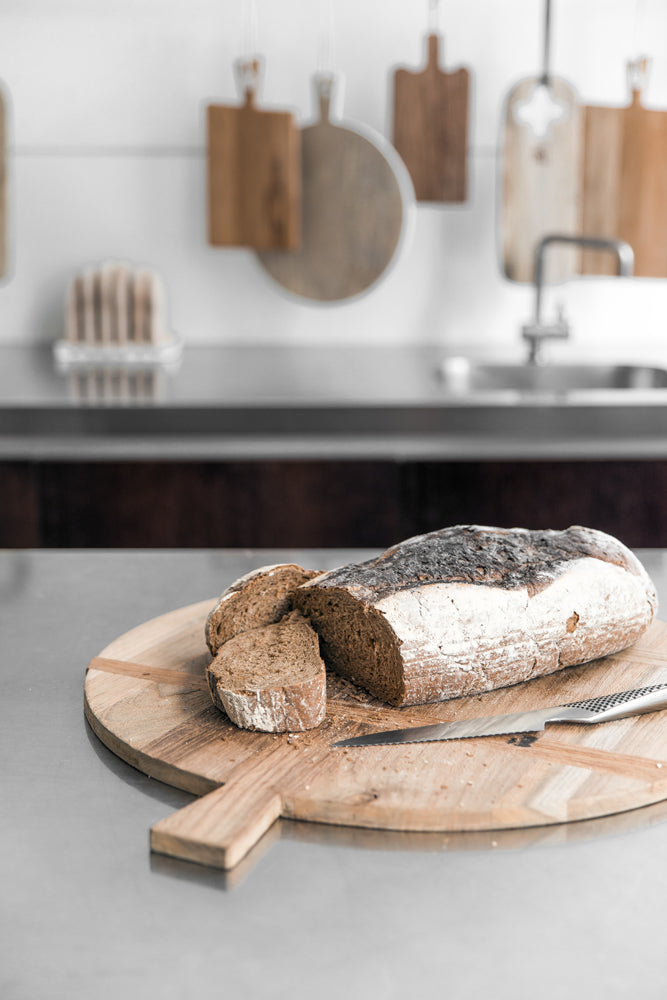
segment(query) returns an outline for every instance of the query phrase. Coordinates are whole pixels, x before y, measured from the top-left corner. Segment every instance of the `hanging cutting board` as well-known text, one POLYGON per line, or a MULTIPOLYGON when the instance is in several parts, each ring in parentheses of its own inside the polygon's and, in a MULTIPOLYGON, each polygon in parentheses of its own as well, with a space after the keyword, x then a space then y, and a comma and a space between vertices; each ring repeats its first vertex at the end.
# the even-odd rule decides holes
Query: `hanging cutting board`
MULTIPOLYGON (((642 103, 641 86, 632 87, 632 101, 626 108, 587 106, 584 110, 583 234, 623 239, 632 246, 635 257, 634 275, 648 277, 667 277, 667 111, 646 108, 642 103)), ((616 274, 616 263, 610 255, 587 252, 582 255, 582 274, 616 274)))
MULTIPOLYGON (((518 282, 533 282, 537 245, 544 236, 555 233, 576 233, 580 231, 581 197, 582 115, 575 91, 565 80, 551 76, 548 91, 536 92, 544 84, 537 78, 520 81, 510 92, 505 106, 502 162, 503 166, 501 219, 503 268, 506 277, 518 282), (556 116, 546 128, 544 114, 556 116), (552 106, 543 107, 550 94, 552 106)), ((545 263, 545 281, 551 283, 566 280, 580 271, 580 250, 556 245, 551 251, 545 263)))
POLYGON ((302 130, 302 237, 300 249, 290 253, 262 252, 258 258, 268 273, 291 293, 322 302, 348 299, 366 291, 383 277, 396 259, 407 234, 414 191, 406 169, 393 147, 374 131, 361 125, 332 120, 330 113, 338 83, 332 75, 318 74, 314 82, 319 114, 319 119, 302 130))
POLYGON ((591 663, 480 696, 403 709, 390 709, 340 677, 328 676, 327 718, 320 728, 297 734, 267 734, 237 729, 211 702, 204 669, 210 658, 204 639, 204 623, 214 601, 204 601, 148 621, 115 640, 90 662, 85 679, 85 713, 96 735, 118 756, 149 775, 202 797, 157 823, 150 834, 154 851, 231 869, 279 816, 346 826, 409 831, 467 831, 540 826, 608 815, 667 799, 667 712, 658 712, 591 727, 561 725, 548 727, 542 734, 341 750, 330 747, 331 742, 369 731, 521 711, 667 682, 667 624, 657 623, 629 650, 591 663))
POLYGON ((208 234, 210 244, 217 246, 243 246, 258 249, 290 249, 298 246, 300 241, 301 168, 300 159, 300 132, 292 114, 286 111, 271 111, 259 108, 255 104, 260 64, 255 60, 250 63, 238 63, 245 100, 241 106, 209 105, 207 111, 208 234))
POLYGON ((8 217, 8 188, 7 139, 7 107, 3 91, 0 88, 0 278, 5 277, 8 269, 8 234, 9 230, 8 217))
POLYGON ((440 36, 434 33, 427 36, 427 64, 422 72, 414 72, 401 67, 395 71, 393 89, 393 143, 406 165, 411 176, 417 200, 427 202, 464 202, 467 195, 467 167, 469 72, 465 67, 450 73, 444 72, 439 65, 440 36))

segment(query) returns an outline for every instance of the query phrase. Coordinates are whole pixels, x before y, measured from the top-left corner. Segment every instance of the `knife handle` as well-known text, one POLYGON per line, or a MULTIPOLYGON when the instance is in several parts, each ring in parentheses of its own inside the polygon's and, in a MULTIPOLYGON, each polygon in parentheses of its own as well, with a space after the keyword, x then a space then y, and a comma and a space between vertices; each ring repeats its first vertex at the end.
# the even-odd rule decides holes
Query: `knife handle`
POLYGON ((638 689, 625 691, 613 694, 605 695, 592 699, 570 703, 563 707, 582 709, 591 713, 591 722, 609 721, 630 716, 667 708, 667 684, 659 684, 638 689))

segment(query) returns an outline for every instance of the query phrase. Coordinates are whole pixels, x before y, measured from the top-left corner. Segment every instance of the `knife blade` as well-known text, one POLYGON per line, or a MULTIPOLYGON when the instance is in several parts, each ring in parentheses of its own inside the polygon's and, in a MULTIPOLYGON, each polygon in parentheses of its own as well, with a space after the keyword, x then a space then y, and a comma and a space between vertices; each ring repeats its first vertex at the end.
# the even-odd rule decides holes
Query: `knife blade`
POLYGON ((371 733, 333 743, 331 747, 356 747, 452 740, 497 735, 544 731, 547 723, 567 722, 587 725, 604 722, 667 708, 667 683, 595 697, 563 705, 495 716, 371 733))

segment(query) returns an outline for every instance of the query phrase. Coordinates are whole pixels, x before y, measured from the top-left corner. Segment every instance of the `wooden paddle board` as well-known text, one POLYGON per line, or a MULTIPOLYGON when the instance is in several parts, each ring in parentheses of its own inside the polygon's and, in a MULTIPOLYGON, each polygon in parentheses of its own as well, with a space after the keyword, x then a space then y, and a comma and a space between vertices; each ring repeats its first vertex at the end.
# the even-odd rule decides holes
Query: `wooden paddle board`
MULTIPOLYGON (((500 220, 501 230, 502 264, 506 277, 517 282, 534 282, 536 246, 545 235, 556 233, 579 233, 581 228, 582 115, 575 91, 565 80, 551 76, 548 91, 538 89, 542 84, 538 78, 520 81, 508 95, 505 109, 502 163, 502 202, 500 220), (550 114, 553 118, 547 129, 550 114)), ((563 282, 580 272, 580 250, 556 245, 545 260, 545 279, 547 283, 563 282)))
POLYGON ((8 234, 9 230, 8 217, 8 183, 7 144, 7 107, 4 92, 0 88, 0 278, 6 277, 8 267, 8 234))
POLYGON ((411 176, 417 200, 427 202, 464 202, 467 196, 468 111, 470 74, 468 69, 462 67, 449 74, 440 68, 441 35, 434 33, 427 36, 427 64, 421 72, 414 72, 402 67, 395 71, 393 86, 393 143, 406 165, 411 176))
POLYGON ((258 257, 266 271, 289 292, 310 299, 325 302, 347 299, 366 291, 383 277, 397 256, 406 236, 414 193, 407 170, 390 143, 370 129, 360 125, 333 121, 330 115, 337 82, 331 75, 318 75, 314 82, 319 111, 319 119, 302 130, 302 238, 300 248, 292 252, 261 252, 258 257))
MULTIPOLYGON (((623 239, 632 246, 635 257, 634 275, 648 277, 667 277, 667 111, 646 108, 642 103, 641 88, 638 84, 632 90, 631 103, 625 107, 586 106, 584 115, 583 233, 589 235, 623 239)), ((585 252, 582 256, 582 273, 591 275, 616 274, 616 259, 608 254, 585 252)))
POLYGON ((667 681, 667 625, 656 622, 635 646, 621 653, 536 680, 475 697, 404 709, 391 709, 348 682, 329 675, 326 721, 317 729, 297 734, 268 734, 239 730, 212 704, 204 675, 209 657, 203 631, 213 599, 176 610, 138 626, 111 643, 90 662, 85 679, 85 713, 95 733, 117 755, 145 773, 201 797, 157 824, 150 833, 153 851, 228 869, 234 867, 279 817, 380 830, 411 831, 477 831, 535 827, 609 815, 667 799, 667 712, 657 712, 590 727, 560 724, 538 734, 383 747, 332 749, 331 742, 370 731, 491 715, 553 705, 667 681))
POLYGON ((207 111, 208 234, 210 244, 217 246, 243 246, 258 249, 289 249, 297 247, 300 241, 301 185, 300 132, 291 112, 260 109, 255 105, 256 85, 259 66, 253 62, 253 71, 245 75, 244 102, 241 106, 209 105, 207 111))

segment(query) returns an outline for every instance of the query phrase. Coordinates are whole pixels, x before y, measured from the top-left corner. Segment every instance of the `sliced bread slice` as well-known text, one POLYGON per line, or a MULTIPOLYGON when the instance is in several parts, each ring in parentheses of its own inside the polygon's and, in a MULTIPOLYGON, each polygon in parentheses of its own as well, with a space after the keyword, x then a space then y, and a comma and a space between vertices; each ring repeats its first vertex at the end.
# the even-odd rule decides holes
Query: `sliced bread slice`
POLYGON ((267 732, 300 731, 314 728, 324 720, 326 708, 326 680, 325 665, 319 654, 318 636, 300 613, 295 610, 279 622, 239 633, 224 643, 206 670, 209 687, 214 703, 227 714, 237 727, 267 732))
POLYGON ((317 575, 319 571, 303 569, 295 563, 264 566, 254 570, 238 579, 225 590, 209 614, 205 630, 207 645, 214 656, 223 644, 239 633, 278 622, 293 609, 292 596, 297 587, 317 575))

